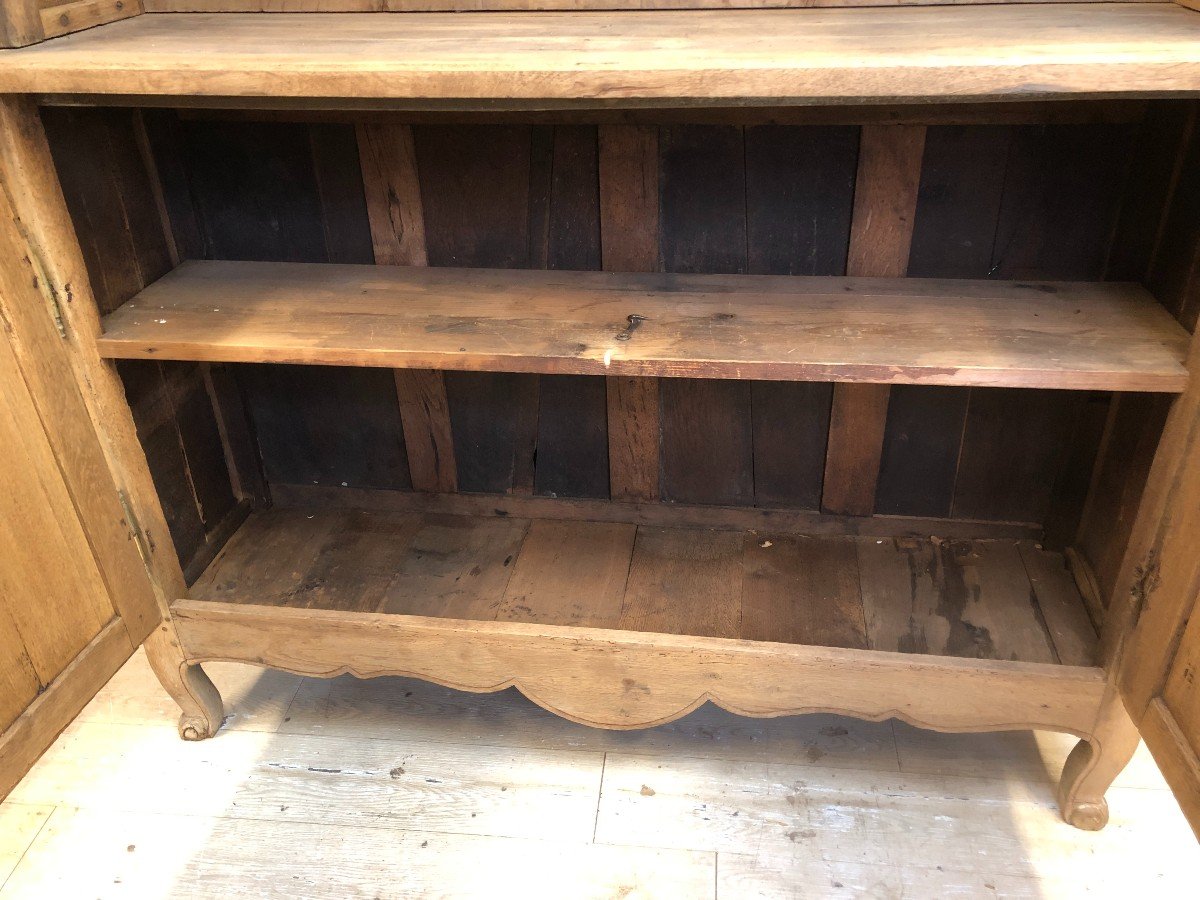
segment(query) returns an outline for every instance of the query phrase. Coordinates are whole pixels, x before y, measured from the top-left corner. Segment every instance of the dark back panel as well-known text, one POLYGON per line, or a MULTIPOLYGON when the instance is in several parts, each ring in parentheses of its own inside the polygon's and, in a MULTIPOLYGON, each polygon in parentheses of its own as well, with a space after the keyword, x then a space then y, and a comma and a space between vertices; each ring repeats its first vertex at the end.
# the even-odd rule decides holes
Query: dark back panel
MULTIPOLYGON (((934 277, 1103 278, 1130 169, 1132 129, 1123 125, 955 125, 929 128, 909 274, 934 277)), ((665 125, 659 129, 660 257, 664 271, 830 275, 844 273, 860 132, 855 125, 665 125)), ((591 124, 414 124, 413 128, 429 265, 593 269, 601 265, 597 131, 591 124)), ((177 130, 177 167, 161 166, 163 180, 185 184, 194 222, 168 202, 180 246, 191 240, 209 257, 368 262, 373 256, 352 124, 234 123, 191 118, 177 130)), ((1087 396, 1055 393, 1025 405, 1020 392, 903 386, 892 391, 876 512, 895 515, 1040 520, 1050 506, 1065 460, 1086 461, 1096 428, 1077 427, 1087 396)), ((818 508, 832 394, 829 384, 718 383, 687 379, 661 381, 663 500, 678 502, 818 508)), ((446 373, 446 384, 460 490, 607 498, 607 429, 602 378, 446 373)), ((391 438, 344 451, 383 454, 378 460, 330 462, 307 428, 289 435, 265 405, 308 388, 312 376, 297 374, 290 390, 273 383, 269 397, 260 375, 243 379, 270 477, 299 477, 304 459, 334 482, 361 483, 365 472, 386 473, 389 487, 406 487, 391 438)), ((341 421, 395 434, 379 417, 395 398, 389 378, 347 381, 334 392, 342 401, 341 421)), ((355 379, 332 369, 327 379, 355 379)))

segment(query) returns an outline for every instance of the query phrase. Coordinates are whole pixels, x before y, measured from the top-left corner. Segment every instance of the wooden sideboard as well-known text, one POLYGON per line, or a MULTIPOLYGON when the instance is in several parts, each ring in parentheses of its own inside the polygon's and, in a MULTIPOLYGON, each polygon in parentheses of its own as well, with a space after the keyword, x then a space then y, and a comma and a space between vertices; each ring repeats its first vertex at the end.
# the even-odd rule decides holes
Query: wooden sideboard
POLYGON ((202 663, 227 659, 317 676, 406 674, 471 692, 515 687, 546 709, 594 727, 637 728, 670 722, 708 701, 748 717, 828 711, 952 732, 1044 728, 1079 736, 1059 789, 1065 820, 1094 830, 1107 822, 1105 792, 1144 736, 1194 826, 1200 827, 1200 617, 1193 617, 1200 577, 1200 13, 1159 2, 851 7, 847 4, 543 2, 358 2, 283 3, 146 0, 126 4, 5 2, 0 59, 0 382, 4 388, 0 563, 0 790, 2 794, 139 644, 181 710, 184 739, 216 736, 224 711, 202 663))

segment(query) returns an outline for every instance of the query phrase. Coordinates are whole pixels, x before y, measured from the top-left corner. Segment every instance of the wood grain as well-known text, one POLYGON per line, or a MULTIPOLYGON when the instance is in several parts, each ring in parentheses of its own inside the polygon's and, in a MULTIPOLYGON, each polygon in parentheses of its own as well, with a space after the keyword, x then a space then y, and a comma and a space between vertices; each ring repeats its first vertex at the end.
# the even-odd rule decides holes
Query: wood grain
POLYGON ((194 600, 487 621, 505 621, 967 657, 1086 666, 1097 641, 1080 598, 1059 557, 1010 541, 875 540, 804 536, 793 533, 577 520, 313 507, 271 510, 254 515, 190 591, 194 600))
POLYGON ((100 350, 106 357, 280 362, 521 372, 689 376, 1133 390, 1179 391, 1187 380, 1182 364, 1188 335, 1143 290, 1129 285, 816 278, 390 268, 298 264, 190 261, 150 287, 106 319, 100 350))
POLYGON ((1200 63, 1200 44, 1189 9, 1158 3, 1098 3, 865 9, 611 11, 557 15, 553 13, 436 13, 389 16, 321 14, 139 16, 113 27, 82 32, 67 42, 29 47, 6 55, 0 92, 163 94, 361 98, 433 99, 463 107, 497 99, 510 106, 530 101, 601 99, 610 104, 655 100, 788 104, 793 102, 1018 97, 1098 93, 1129 96, 1193 90, 1200 63), (1072 41, 1062 41, 1062 29, 1071 29, 1072 41))
POLYGON ((1005 730, 1036 726, 1084 734, 1093 726, 1104 686, 1101 670, 982 660, 929 658, 916 665, 912 656, 882 652, 729 641, 724 639, 500 622, 469 622, 182 600, 172 607, 191 659, 254 659, 275 668, 323 676, 349 671, 361 676, 404 673, 464 690, 489 691, 515 686, 537 703, 566 718, 598 727, 629 729, 675 720, 709 700, 740 715, 767 716, 834 710, 874 720, 896 717, 935 730, 1005 730), (461 652, 467 642, 475 649, 469 655, 461 652))
MULTIPOLYGON (((849 276, 903 277, 907 272, 914 226, 926 132, 925 126, 864 125, 861 134, 846 272, 849 276)), ((834 385, 821 508, 829 512, 861 516, 873 514, 887 422, 890 390, 882 385, 834 385)))

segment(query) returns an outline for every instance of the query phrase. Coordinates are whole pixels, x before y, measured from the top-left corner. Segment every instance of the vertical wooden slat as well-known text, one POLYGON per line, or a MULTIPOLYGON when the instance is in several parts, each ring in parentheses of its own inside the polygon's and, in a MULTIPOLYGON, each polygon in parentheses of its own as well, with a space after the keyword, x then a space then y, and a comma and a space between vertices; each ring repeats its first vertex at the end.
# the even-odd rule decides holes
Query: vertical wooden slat
MULTIPOLYGON (((418 170, 411 126, 360 124, 357 130, 364 185, 376 264, 422 266, 428 263, 418 170)), ((395 370, 395 382, 413 489, 426 492, 456 492, 457 474, 446 389, 442 373, 430 370, 395 370)))
MULTIPOLYGON (((599 166, 602 266, 607 271, 649 272, 659 270, 659 164, 658 131, 655 126, 605 125, 599 127, 599 166)), ((651 378, 608 377, 607 390, 610 493, 614 500, 656 500, 659 496, 660 408, 658 380, 651 378)))
MULTIPOLYGON (((897 125, 866 125, 862 132, 846 274, 853 276, 900 277, 906 275, 912 238, 926 131, 925 126, 897 125)), ((822 509, 830 513, 863 516, 873 514, 890 390, 886 385, 856 384, 836 384, 834 390, 822 501, 822 509)))

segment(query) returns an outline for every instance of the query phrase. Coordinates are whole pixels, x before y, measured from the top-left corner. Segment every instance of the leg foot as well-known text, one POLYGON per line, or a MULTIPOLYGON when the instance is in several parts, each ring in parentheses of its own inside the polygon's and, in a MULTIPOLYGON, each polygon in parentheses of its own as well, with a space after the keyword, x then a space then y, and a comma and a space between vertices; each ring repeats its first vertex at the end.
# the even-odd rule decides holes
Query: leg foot
POLYGON ((179 722, 179 733, 184 740, 195 741, 213 737, 223 722, 223 706, 220 694, 199 665, 187 662, 175 636, 173 626, 168 622, 159 626, 146 640, 145 647, 148 660, 164 688, 180 706, 182 713, 179 722))
POLYGON ((1132 757, 1139 743, 1139 734, 1114 689, 1110 688, 1109 694, 1103 703, 1093 735, 1079 742, 1068 757, 1060 781, 1058 796, 1061 814, 1068 823, 1080 829, 1094 831, 1102 829, 1108 823, 1109 811, 1104 794, 1132 757))

